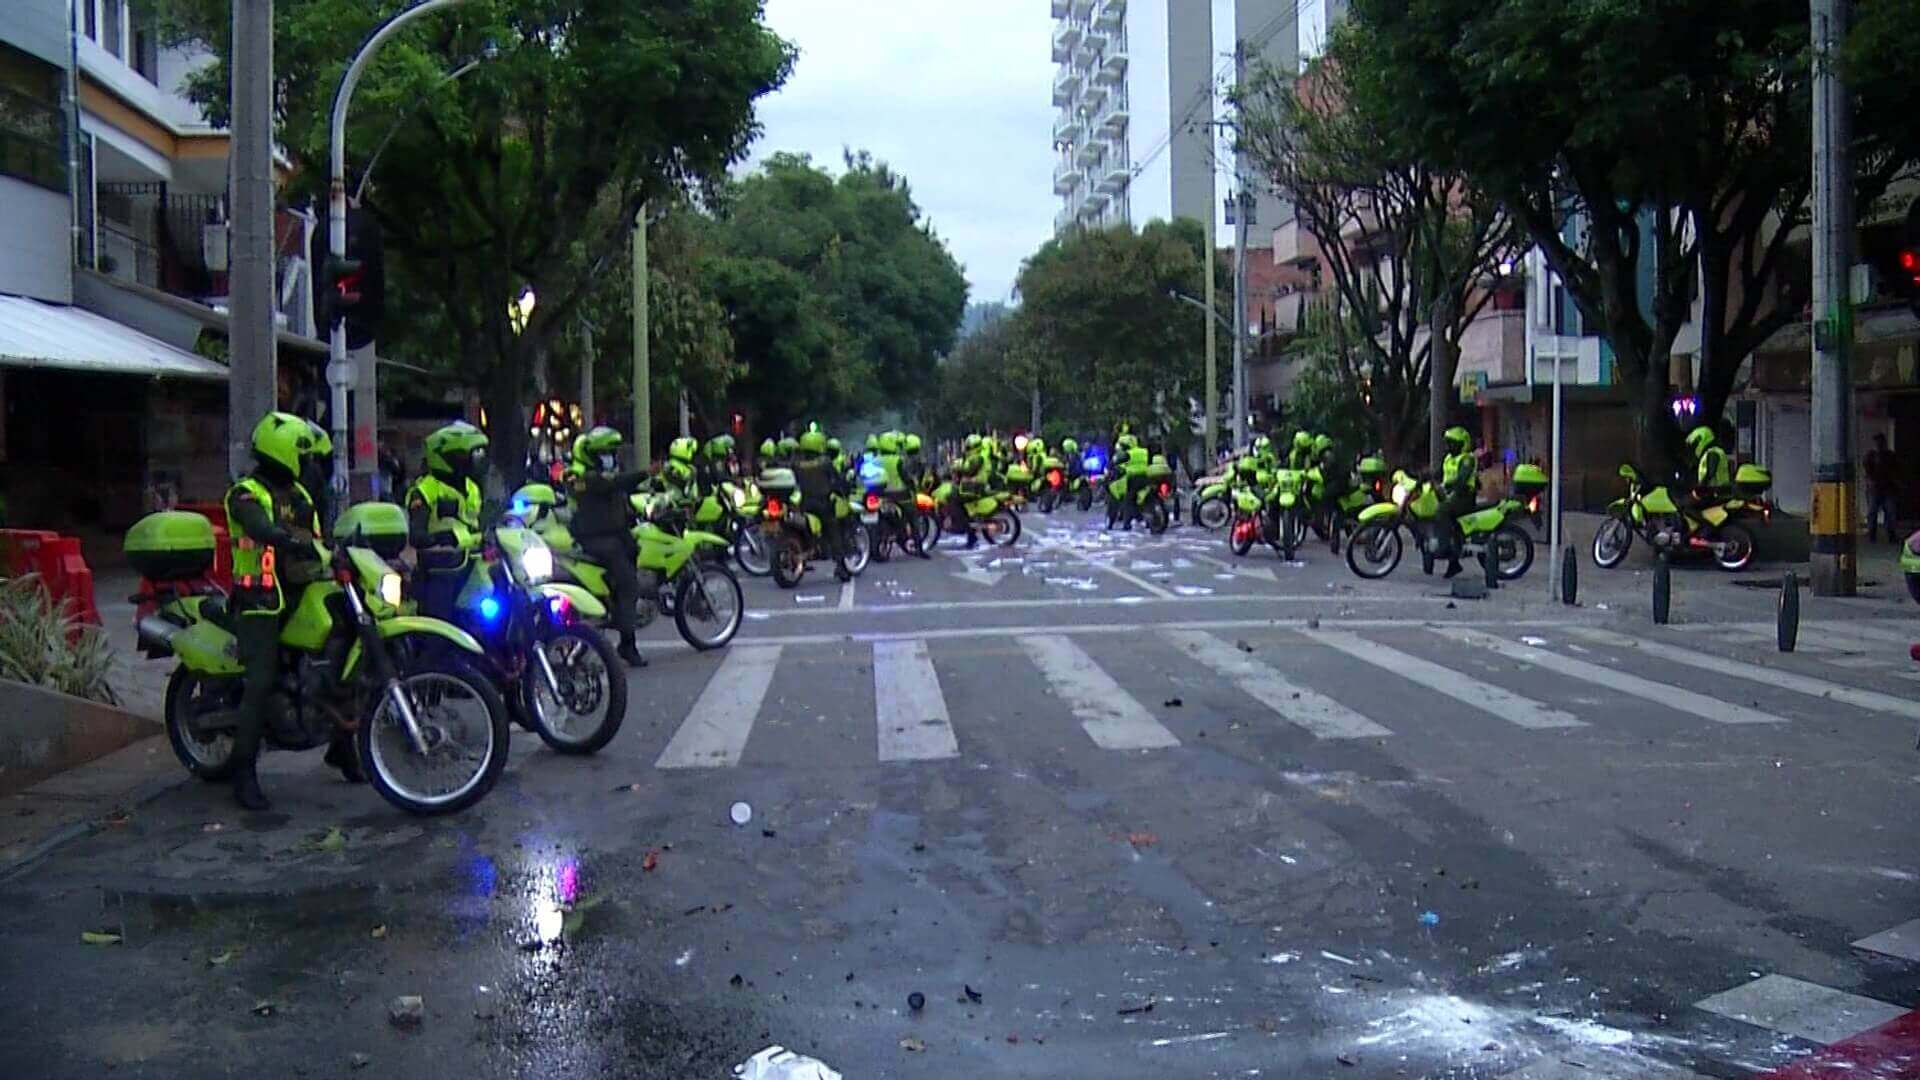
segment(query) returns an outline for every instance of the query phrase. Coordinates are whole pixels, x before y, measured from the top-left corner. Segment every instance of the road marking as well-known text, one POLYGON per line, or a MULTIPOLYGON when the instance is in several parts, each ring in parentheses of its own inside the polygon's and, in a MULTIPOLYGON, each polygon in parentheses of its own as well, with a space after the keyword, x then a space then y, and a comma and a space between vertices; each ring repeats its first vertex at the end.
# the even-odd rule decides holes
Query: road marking
MULTIPOLYGON (((1168 595, 1163 597, 1033 598, 949 601, 865 605, 857 609, 860 615, 1030 608, 1129 606, 1143 604, 1260 604, 1309 603, 1325 606, 1329 600, 1328 595, 1239 593, 1193 596, 1168 595)), ((1342 595, 1337 600, 1343 606, 1378 604, 1409 606, 1423 604, 1438 607, 1451 601, 1444 595, 1342 595)), ((793 607, 765 612, 771 618, 837 616, 844 614, 835 608, 823 605, 811 607, 793 607)), ((996 584, 1005 574, 983 571, 953 572, 950 576, 986 585, 996 584)))
POLYGON ((1284 718, 1320 738, 1337 739, 1389 736, 1393 732, 1334 700, 1316 692, 1293 684, 1267 665, 1254 660, 1220 638, 1200 630, 1167 629, 1162 636, 1212 670, 1234 682, 1243 691, 1284 718))
MULTIPOLYGON (((1100 570, 1114 575, 1147 592, 1153 596, 1168 600, 1177 599, 1176 594, 1160 586, 1111 564, 1111 562, 1094 558, 1070 546, 1043 541, 1036 545, 1038 550, 1062 553, 1100 570)), ((1113 553, 1117 557, 1121 552, 1116 548, 1113 553)), ((1132 555, 1137 552, 1125 552, 1132 555)))
POLYGON ((1271 567, 1257 568, 1194 552, 1190 557, 1196 560, 1215 566, 1239 578, 1280 582, 1279 571, 1271 567))
POLYGON ((1064 635, 1028 635, 1018 639, 1057 694, 1070 707, 1096 745, 1109 750, 1155 749, 1178 746, 1180 741, 1131 695, 1126 692, 1078 646, 1064 635))
POLYGON ((855 590, 855 582, 851 579, 842 583, 838 601, 837 610, 844 612, 854 610, 855 590))
POLYGON ((882 762, 950 758, 958 755, 958 747, 941 687, 924 640, 876 641, 872 648, 879 758, 882 762))
POLYGON ((1908 1013, 1906 1008, 1781 975, 1772 974, 1697 1002, 1696 1007, 1711 1013, 1822 1044, 1835 1043, 1887 1023, 1908 1013))
POLYGON ((781 645, 737 644, 733 646, 656 762, 661 769, 730 767, 738 764, 782 653, 781 645))
POLYGON ((1618 648, 1641 651, 1662 660, 1828 700, 1836 701, 1866 710, 1920 720, 1920 703, 1882 693, 1860 689, 1791 672, 1661 644, 1659 648, 1650 648, 1638 639, 1598 628, 1568 627, 1566 633, 1583 639, 1618 648))
MULTIPOLYGON (((1126 623, 994 625, 975 627, 918 629, 891 631, 851 631, 747 637, 745 629, 735 643, 800 646, 918 640, 944 640, 1057 633, 1073 635, 1138 634, 1164 630, 1228 630, 1269 631, 1307 628, 1307 618, 1284 619, 1268 618, 1246 619, 1183 620, 1158 623, 1126 623)), ((1406 628, 1406 618, 1320 619, 1321 626, 1344 629, 1406 628)), ((1558 622, 1485 620, 1461 622, 1457 625, 1508 629, 1536 629, 1557 631, 1566 625, 1558 622)), ((1151 602, 1144 598, 1138 598, 1141 605, 1151 602)))
MULTIPOLYGON (((969 566, 968 570, 950 575, 962 580, 988 587, 996 586, 1005 575, 1001 573, 989 572, 969 566)), ((893 605, 885 608, 873 609, 868 610, 914 610, 913 605, 893 605)))
POLYGON ((1901 925, 1861 939, 1852 943, 1854 948, 1912 961, 1920 961, 1920 919, 1915 919, 1901 925))
POLYGON ((1578 1061, 1567 1060, 1557 1055, 1543 1058, 1516 1072, 1503 1074, 1495 1080, 1708 1080, 1700 1074, 1683 1070, 1633 1054, 1622 1057, 1599 1058, 1589 1053, 1581 1053, 1578 1061))
POLYGON ((1477 631, 1454 627, 1431 627, 1434 632, 1457 641, 1555 672, 1722 724, 1785 724, 1787 720, 1758 710, 1736 705, 1677 687, 1659 683, 1604 666, 1533 648, 1477 631))
POLYGON ((1839 623, 1818 621, 1806 624, 1811 628, 1824 632, 1838 633, 1852 638, 1869 640, 1893 645, 1908 646, 1916 640, 1920 627, 1908 628, 1869 621, 1839 623))
POLYGON ((1582 727, 1587 725, 1573 715, 1443 666, 1348 632, 1308 630, 1302 632, 1309 638, 1447 697, 1482 710, 1523 728, 1538 729, 1582 727))
POLYGON ((1870 632, 1860 627, 1850 624, 1842 626, 1819 626, 1809 628, 1809 633, 1802 633, 1801 642, 1810 634, 1824 641, 1836 643, 1842 651, 1865 654, 1870 658, 1888 661, 1896 660, 1902 664, 1909 663, 1908 649, 1911 639, 1896 642, 1887 640, 1877 632, 1870 632))
MULTIPOLYGON (((1729 645, 1744 642, 1762 646, 1770 651, 1777 650, 1777 627, 1740 626, 1731 628, 1722 636, 1729 640, 1729 645)), ((1829 654, 1835 656, 1843 655, 1847 650, 1822 642, 1806 640, 1804 636, 1796 644, 1796 651, 1808 654, 1829 654)))

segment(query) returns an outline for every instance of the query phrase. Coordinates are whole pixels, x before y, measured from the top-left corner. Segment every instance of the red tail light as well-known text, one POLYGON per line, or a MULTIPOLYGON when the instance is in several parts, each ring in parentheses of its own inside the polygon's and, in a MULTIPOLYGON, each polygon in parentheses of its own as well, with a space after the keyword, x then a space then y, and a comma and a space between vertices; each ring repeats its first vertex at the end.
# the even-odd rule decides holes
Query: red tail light
POLYGON ((876 493, 868 493, 865 500, 865 506, 868 511, 878 511, 881 501, 880 496, 876 493))
POLYGON ((925 511, 933 509, 935 504, 931 495, 924 493, 916 493, 915 498, 916 507, 921 510, 925 511))
POLYGON ((765 517, 771 520, 776 520, 782 517, 785 511, 784 505, 776 498, 768 498, 765 504, 764 511, 765 517))
POLYGON ((1164 482, 1159 485, 1159 493, 1163 498, 1171 496, 1171 484, 1164 482))
POLYGON ((1537 514, 1540 510, 1540 496, 1536 494, 1530 500, 1528 506, 1529 513, 1537 514))
POLYGON ((1062 473, 1058 470, 1051 470, 1048 474, 1048 481, 1051 487, 1057 488, 1061 486, 1063 481, 1062 473))

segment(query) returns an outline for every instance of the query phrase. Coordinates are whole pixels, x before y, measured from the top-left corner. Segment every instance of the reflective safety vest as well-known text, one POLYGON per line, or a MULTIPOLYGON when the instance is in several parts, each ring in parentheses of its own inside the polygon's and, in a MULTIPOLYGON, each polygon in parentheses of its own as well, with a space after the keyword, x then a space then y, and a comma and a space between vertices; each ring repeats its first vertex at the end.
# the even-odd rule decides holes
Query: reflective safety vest
POLYGON ((1697 486, 1707 489, 1725 489, 1731 486, 1729 459, 1725 450, 1718 446, 1710 446, 1702 453, 1697 468, 1697 486))
POLYGON ((1442 487, 1447 495, 1477 492, 1477 462, 1473 451, 1469 449, 1445 456, 1443 463, 1442 487))
MULTIPOLYGON (((259 538, 249 536, 233 513, 233 500, 236 494, 244 493, 254 499, 270 521, 280 521, 280 513, 270 486, 250 475, 240 479, 228 491, 223 501, 228 519, 228 530, 232 541, 233 581, 238 589, 272 594, 272 604, 255 606, 252 610, 278 613, 285 607, 276 549, 259 538)), ((292 485, 295 495, 311 509, 315 503, 298 482, 292 485)), ((313 509, 311 520, 304 525, 318 537, 320 530, 317 509, 313 509)))
POLYGON ((406 502, 411 506, 417 497, 425 506, 429 514, 428 533, 448 532, 454 535, 462 551, 470 551, 477 545, 482 494, 478 484, 471 478, 464 480, 464 491, 431 474, 426 474, 409 489, 406 502))

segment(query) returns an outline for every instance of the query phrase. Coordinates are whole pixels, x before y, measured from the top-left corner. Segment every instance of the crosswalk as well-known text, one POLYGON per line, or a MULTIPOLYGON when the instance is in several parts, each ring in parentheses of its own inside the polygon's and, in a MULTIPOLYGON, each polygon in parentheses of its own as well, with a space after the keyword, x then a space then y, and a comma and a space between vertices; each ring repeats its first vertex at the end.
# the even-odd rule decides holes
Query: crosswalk
MULTIPOLYGON (((1920 700, 1857 684, 1864 678, 1905 675, 1904 624, 1853 622, 1844 640, 1870 644, 1859 653, 1802 652, 1787 663, 1755 651, 1751 626, 1734 624, 1683 633, 1656 631, 1635 635, 1588 624, 1540 628, 1551 640, 1512 627, 1375 623, 1275 628, 1258 635, 1258 645, 1209 626, 1144 627, 1120 636, 1109 626, 886 636, 850 646, 850 664, 871 670, 873 761, 932 762, 966 756, 971 740, 989 738, 996 710, 982 707, 981 680, 990 682, 995 701, 1020 700, 1025 730, 1080 734, 1099 751, 1151 753, 1179 749, 1199 713, 1140 692, 1148 679, 1205 685, 1216 710, 1317 741, 1376 740, 1436 733, 1435 707, 1478 715, 1526 734, 1568 736, 1630 725, 1655 715, 1729 729, 1779 729, 1799 719, 1830 717, 1837 708, 1900 724, 1886 729, 1890 741, 1920 719, 1920 700), (1884 671, 1829 662, 1870 656, 1884 671), (993 653, 982 665, 962 666, 984 647, 993 653)), ((748 755, 763 714, 789 706, 767 702, 784 666, 814 660, 814 644, 741 642, 726 652, 654 761, 660 769, 693 770, 738 767, 748 755)), ((1819 625, 1802 631, 1811 643, 1842 640, 1819 625)))

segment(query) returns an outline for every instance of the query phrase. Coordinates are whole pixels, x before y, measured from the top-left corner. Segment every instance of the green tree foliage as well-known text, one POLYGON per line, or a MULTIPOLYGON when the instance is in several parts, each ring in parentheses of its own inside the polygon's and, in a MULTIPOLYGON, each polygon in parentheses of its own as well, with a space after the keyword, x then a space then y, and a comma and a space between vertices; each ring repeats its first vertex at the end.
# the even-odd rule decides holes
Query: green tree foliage
POLYGON ((716 201, 716 244, 721 254, 710 268, 713 290, 729 314, 745 374, 735 392, 767 426, 841 417, 884 405, 901 405, 921 397, 934 378, 936 359, 951 349, 965 308, 967 288, 961 269, 914 203, 906 180, 865 153, 848 153, 837 179, 802 155, 776 154, 754 173, 728 186, 716 201))
MULTIPOLYGON (((1707 310, 1701 404, 1710 416, 1721 409, 1744 359, 1779 328, 1798 318, 1807 298, 1807 277, 1791 226, 1801 221, 1810 183, 1810 40, 1807 5, 1789 0, 1607 0, 1569 5, 1562 0, 1356 0, 1330 51, 1353 89, 1348 104, 1372 118, 1396 148, 1435 167, 1457 171, 1515 215, 1564 281, 1588 323, 1605 331, 1624 377, 1639 387, 1640 455, 1650 461, 1671 454, 1673 432, 1666 406, 1670 354, 1698 289, 1707 310)), ((1909 0, 1860 0, 1848 57, 1856 94, 1856 198, 1865 206, 1914 161, 1920 89, 1909 0)))
POLYGON ((1287 415, 1298 425, 1333 438, 1343 458, 1350 454, 1382 448, 1381 413, 1372 407, 1374 389, 1367 375, 1355 373, 1351 366, 1351 350, 1347 345, 1361 330, 1353 319, 1343 327, 1328 305, 1312 305, 1303 312, 1300 336, 1293 342, 1293 362, 1301 366, 1286 404, 1287 415))
MULTIPOLYGON (((353 183, 388 130, 392 132, 367 199, 385 229, 391 278, 403 278, 405 295, 434 306, 452 333, 447 347, 466 381, 480 387, 493 423, 497 462, 518 462, 524 455, 523 406, 535 357, 571 332, 580 309, 625 256, 638 208, 690 188, 713 188, 744 155, 755 130, 753 104, 786 80, 795 52, 763 24, 762 0, 677 0, 653 5, 620 0, 474 0, 408 29, 376 58, 355 98, 347 155, 353 183), (524 331, 516 335, 507 318, 508 303, 529 287, 540 301, 524 331), (477 59, 473 71, 449 83, 444 73, 477 59)), ((327 126, 332 96, 349 59, 378 22, 409 5, 405 0, 278 0, 275 17, 277 137, 300 166, 298 185, 316 195, 325 181, 327 126)), ((220 122, 225 116, 231 9, 227 0, 164 0, 174 38, 205 43, 221 58, 192 85, 192 96, 220 122)))
POLYGON ((1030 394, 1035 368, 1026 339, 1028 330, 1017 316, 1002 316, 982 321, 974 332, 966 336, 940 364, 930 394, 921 401, 921 413, 928 434, 938 438, 956 438, 970 432, 1007 431, 1025 426, 1030 419, 1030 394))

